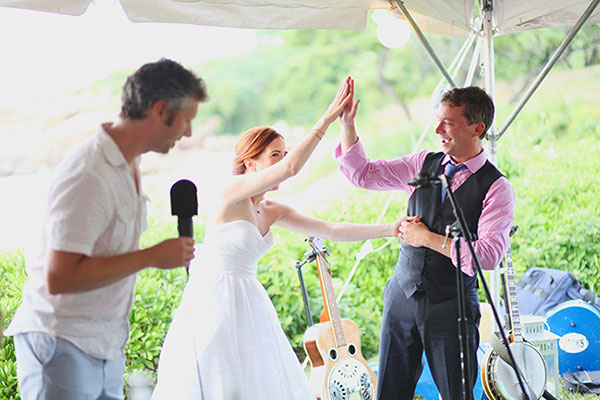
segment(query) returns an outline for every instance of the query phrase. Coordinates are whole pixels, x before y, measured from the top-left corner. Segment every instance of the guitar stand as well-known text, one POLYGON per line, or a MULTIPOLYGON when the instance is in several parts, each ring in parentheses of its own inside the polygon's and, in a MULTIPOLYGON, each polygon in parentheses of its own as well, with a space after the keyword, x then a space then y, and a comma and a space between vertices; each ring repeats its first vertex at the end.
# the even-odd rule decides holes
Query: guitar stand
MULTIPOLYGON (((511 361, 511 365, 516 375, 523 395, 523 399, 527 400, 531 400, 526 389, 521 375, 516 367, 516 362, 511 350, 508 345, 509 342, 504 332, 498 313, 492 300, 491 293, 482 272, 482 268, 473 246, 473 238, 468 229, 466 221, 463 213, 450 186, 448 178, 442 174, 439 179, 446 189, 456 220, 453 224, 446 227, 446 235, 451 234, 455 237, 462 236, 466 241, 482 283, 483 288, 490 305, 504 345, 511 361)), ((465 315, 466 306, 465 305, 464 282, 460 265, 458 265, 456 269, 458 297, 458 308, 459 314, 458 323, 461 367, 463 386, 463 398, 466 400, 473 400, 473 393, 469 376, 470 368, 470 362, 468 354, 468 333, 465 315)), ((460 264, 460 251, 461 241, 457 239, 456 244, 457 258, 460 264)))

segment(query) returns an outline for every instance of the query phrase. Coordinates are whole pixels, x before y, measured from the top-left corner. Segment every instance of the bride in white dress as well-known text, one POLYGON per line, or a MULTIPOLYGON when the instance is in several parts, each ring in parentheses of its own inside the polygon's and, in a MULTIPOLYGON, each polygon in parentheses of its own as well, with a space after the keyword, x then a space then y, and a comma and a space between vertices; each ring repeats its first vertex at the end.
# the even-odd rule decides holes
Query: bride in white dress
POLYGON ((266 191, 275 190, 281 182, 295 175, 303 166, 331 123, 347 108, 353 106, 353 80, 347 77, 324 115, 304 139, 288 155, 282 136, 270 127, 251 128, 242 135, 235 147, 234 176, 223 193, 221 206, 213 224, 207 230, 202 249, 191 266, 189 280, 164 342, 158 369, 158 381, 152 396, 153 400, 171 399, 236 400, 272 400, 315 399, 301 366, 281 326, 274 307, 264 288, 256 278, 258 260, 267 252, 273 241, 270 226, 275 225, 304 234, 317 236, 334 241, 353 241, 386 236, 397 236, 401 219, 389 224, 369 225, 346 223, 330 223, 304 215, 284 204, 264 198, 266 191))

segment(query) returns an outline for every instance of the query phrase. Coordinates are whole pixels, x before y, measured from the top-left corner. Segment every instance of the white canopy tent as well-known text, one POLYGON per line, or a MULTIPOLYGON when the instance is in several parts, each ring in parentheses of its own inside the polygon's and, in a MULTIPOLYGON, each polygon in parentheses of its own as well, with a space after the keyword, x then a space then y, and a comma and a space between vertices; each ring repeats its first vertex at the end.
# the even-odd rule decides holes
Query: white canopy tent
MULTIPOLYGON (((217 26, 262 29, 339 29, 358 30, 364 28, 368 11, 372 9, 387 9, 391 6, 389 1, 383 0, 171 0, 119 0, 129 19, 134 22, 167 22, 217 26)), ((492 13, 495 34, 505 34, 540 28, 574 25, 589 4, 589 1, 570 0, 494 0, 492 13)), ((466 34, 471 31, 475 18, 474 13, 476 0, 404 0, 404 4, 424 31, 451 34, 466 34)), ((0 0, 0 6, 20 8, 72 15, 82 15, 93 0, 0 0)), ((600 11, 596 10, 587 22, 600 23, 600 11)))
MULTIPOLYGON (((565 40, 557 50, 498 133, 493 126, 489 136, 490 157, 492 162, 496 163, 497 141, 536 89, 582 25, 600 23, 600 10, 597 6, 600 0, 404 0, 189 0, 118 0, 129 19, 134 22, 157 22, 260 29, 331 29, 360 30, 366 26, 368 12, 373 9, 386 9, 411 23, 412 28, 434 60, 451 86, 456 86, 451 75, 435 54, 422 32, 467 36, 474 35, 479 39, 481 54, 480 64, 483 69, 484 85, 490 94, 494 96, 494 64, 493 37, 533 29, 555 27, 572 27, 565 40)), ((83 15, 93 0, 0 0, 0 6, 26 9, 72 15, 83 15)), ((491 278, 491 289, 497 303, 499 290, 497 274, 491 278)))

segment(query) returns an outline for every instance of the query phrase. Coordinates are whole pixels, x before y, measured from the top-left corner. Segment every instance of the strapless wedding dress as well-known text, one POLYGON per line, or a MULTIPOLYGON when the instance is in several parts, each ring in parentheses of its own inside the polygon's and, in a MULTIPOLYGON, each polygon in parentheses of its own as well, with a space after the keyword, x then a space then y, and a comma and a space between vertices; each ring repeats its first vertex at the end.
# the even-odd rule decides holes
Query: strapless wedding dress
POLYGON ((190 268, 190 276, 164 342, 159 361, 157 385, 152 396, 153 400, 175 400, 192 399, 215 400, 265 400, 314 399, 301 366, 282 328, 274 307, 264 288, 256 278, 258 261, 272 245, 273 239, 270 231, 263 237, 254 224, 244 220, 237 220, 213 227, 207 233, 206 238, 190 268))

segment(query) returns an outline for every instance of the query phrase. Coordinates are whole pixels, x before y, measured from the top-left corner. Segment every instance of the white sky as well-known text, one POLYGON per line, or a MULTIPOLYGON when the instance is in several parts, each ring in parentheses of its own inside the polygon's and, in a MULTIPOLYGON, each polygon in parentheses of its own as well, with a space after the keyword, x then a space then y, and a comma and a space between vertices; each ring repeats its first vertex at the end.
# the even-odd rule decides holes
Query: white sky
POLYGON ((165 57, 174 59, 187 66, 196 65, 208 59, 221 56, 242 54, 252 49, 256 44, 255 30, 206 27, 180 24, 134 23, 129 21, 116 0, 102 0, 92 3, 84 15, 79 17, 0 7, 0 107, 10 101, 32 98, 32 92, 42 96, 68 93, 121 68, 137 68, 143 63, 165 57))

